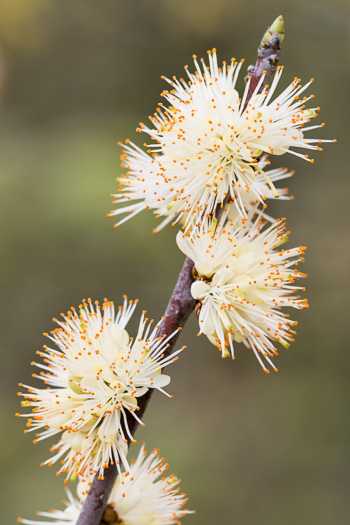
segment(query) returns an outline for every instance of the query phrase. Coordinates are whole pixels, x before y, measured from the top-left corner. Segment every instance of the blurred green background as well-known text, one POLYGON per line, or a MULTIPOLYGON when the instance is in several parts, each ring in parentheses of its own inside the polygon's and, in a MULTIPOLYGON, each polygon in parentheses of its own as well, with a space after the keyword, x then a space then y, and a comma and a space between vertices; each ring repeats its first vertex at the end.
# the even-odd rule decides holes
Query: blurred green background
POLYGON ((104 216, 111 208, 110 193, 116 191, 120 150, 116 142, 129 137, 143 143, 134 129, 154 111, 164 85, 160 75, 182 75, 184 64, 191 64, 193 53, 205 57, 207 49, 216 46, 220 60, 245 57, 247 65, 255 62, 256 47, 266 28, 281 13, 285 19, 286 32, 281 63, 287 66, 281 83, 286 86, 296 74, 305 81, 315 76, 313 91, 322 110, 318 122, 326 121, 326 128, 312 133, 325 138, 338 138, 337 145, 326 145, 313 166, 288 154, 275 160, 297 171, 289 186, 296 200, 270 203, 270 214, 288 217, 292 245, 307 244, 306 272, 310 309, 296 316, 300 323, 295 344, 276 359, 279 374, 264 375, 254 357, 242 347, 235 362, 223 361, 204 336, 198 339, 195 319, 190 320, 179 342, 190 347, 172 369, 172 401, 156 393, 145 418, 146 428, 138 431, 138 440, 146 439, 149 449, 158 446, 190 497, 189 508, 197 509, 197 515, 183 520, 187 524, 228 523, 274 525, 344 524, 349 522, 350 453, 349 392, 350 357, 347 331, 348 323, 350 249, 347 234, 349 175, 348 169, 350 56, 350 3, 346 0, 245 1, 241 0, 99 0, 0 0, 0 143, 1 343, 2 351, 1 408, 2 522, 12 524, 18 515, 33 519, 35 510, 61 506, 64 479, 55 477, 55 468, 39 468, 39 463, 48 456, 48 442, 34 446, 23 432, 24 422, 13 416, 18 409, 17 382, 32 382, 30 363, 46 340, 41 334, 53 328, 51 318, 88 296, 120 302, 123 293, 138 298, 153 318, 161 317, 183 260, 174 242, 176 230, 169 228, 154 236, 151 232, 157 220, 150 214, 142 214, 116 231, 104 216))

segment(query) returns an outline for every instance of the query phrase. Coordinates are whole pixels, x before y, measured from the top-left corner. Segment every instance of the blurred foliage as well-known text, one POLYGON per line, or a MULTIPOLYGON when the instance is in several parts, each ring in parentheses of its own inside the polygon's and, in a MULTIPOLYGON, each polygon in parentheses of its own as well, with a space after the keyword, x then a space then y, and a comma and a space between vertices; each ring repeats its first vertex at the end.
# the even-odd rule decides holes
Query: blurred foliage
POLYGON ((297 74, 304 80, 315 76, 313 89, 327 127, 317 132, 323 137, 339 138, 339 144, 326 146, 312 166, 290 155, 276 159, 297 172, 289 184, 295 201, 270 203, 270 214, 287 217, 291 231, 291 245, 308 244, 304 269, 309 275, 307 286, 311 309, 296 316, 300 323, 297 339, 289 351, 281 350, 277 363, 279 374, 263 374, 251 353, 241 348, 235 361, 224 361, 204 337, 196 338, 197 326, 193 317, 183 332, 181 343, 189 347, 172 370, 171 401, 156 394, 146 416, 146 428, 139 431, 138 440, 147 439, 148 448, 159 447, 171 469, 183 479, 182 486, 198 514, 183 521, 187 524, 218 522, 279 525, 347 523, 349 514, 349 449, 350 427, 348 415, 350 358, 347 337, 350 249, 348 240, 348 142, 350 62, 350 5, 348 0, 243 1, 133 0, 0 0, 0 85, 1 103, 0 148, 0 234, 1 344, 2 356, 0 457, 4 473, 1 506, 4 523, 13 523, 18 514, 33 519, 35 510, 56 507, 64 496, 62 479, 54 477, 55 467, 40 469, 39 464, 48 454, 48 442, 33 446, 29 437, 22 434, 24 423, 12 415, 19 410, 16 383, 33 381, 29 364, 45 340, 41 334, 52 328, 51 318, 79 303, 83 297, 109 298, 119 302, 123 293, 138 298, 153 318, 162 315, 183 260, 174 242, 175 230, 170 228, 155 236, 150 233, 157 219, 146 213, 115 231, 105 215, 111 208, 110 193, 116 190, 115 178, 120 175, 118 141, 129 137, 141 142, 134 129, 153 112, 164 86, 159 75, 180 75, 194 52, 202 57, 208 48, 217 47, 220 60, 245 57, 247 65, 255 60, 256 47, 266 28, 281 13, 287 25, 281 63, 287 66, 281 83, 285 85, 297 74))
POLYGON ((44 16, 50 3, 50 0, 32 0, 29 2, 26 0, 0 0, 0 46, 13 52, 24 53, 32 52, 46 44, 44 43, 47 36, 45 31, 44 16))

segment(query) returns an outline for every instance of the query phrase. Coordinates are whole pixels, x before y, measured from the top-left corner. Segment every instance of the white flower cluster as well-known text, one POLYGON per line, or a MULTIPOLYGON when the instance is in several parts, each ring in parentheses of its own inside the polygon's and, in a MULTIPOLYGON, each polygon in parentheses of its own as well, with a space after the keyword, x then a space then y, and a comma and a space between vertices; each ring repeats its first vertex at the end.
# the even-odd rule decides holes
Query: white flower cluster
POLYGON ((221 350, 222 356, 235 356, 234 342, 241 342, 254 352, 264 370, 268 372, 267 364, 277 370, 270 358, 277 354, 276 342, 287 348, 295 336, 295 324, 283 310, 287 306, 299 309, 307 307, 307 301, 298 295, 300 287, 294 284, 296 278, 305 277, 295 266, 303 260, 304 246, 287 250, 278 248, 287 240, 284 222, 266 215, 266 198, 289 198, 288 189, 275 188, 275 183, 293 174, 284 169, 265 169, 270 163, 269 157, 288 152, 314 163, 308 155, 297 150, 321 150, 319 143, 332 141, 304 137, 305 133, 325 125, 308 125, 320 108, 307 106, 313 95, 304 95, 314 79, 302 86, 298 77, 283 91, 275 96, 283 68, 279 66, 270 87, 265 85, 265 73, 250 97, 250 76, 241 97, 235 86, 243 63, 233 59, 219 67, 215 49, 208 51, 209 65, 194 56, 195 71, 191 74, 185 66, 188 79, 165 79, 172 88, 161 93, 168 105, 161 104, 151 119, 153 127, 141 126, 138 131, 145 133, 153 140, 146 151, 126 140, 121 163, 129 171, 119 179, 120 185, 115 202, 121 205, 110 216, 125 215, 116 226, 145 209, 150 209, 163 219, 156 232, 167 224, 181 222, 184 232, 177 235, 178 246, 194 263, 194 282, 191 289, 192 297, 196 299, 200 330, 221 350), (216 217, 220 208, 222 217, 218 225, 216 217))
MULTIPOLYGON (((113 522, 125 525, 165 525, 178 524, 181 517, 194 512, 183 509, 189 499, 181 492, 178 486, 180 481, 173 475, 165 477, 164 473, 169 467, 159 455, 159 451, 155 450, 147 456, 143 445, 136 460, 130 467, 130 470, 121 474, 117 479, 109 499, 109 509, 113 514, 113 522)), ((89 483, 79 482, 78 491, 79 500, 74 499, 70 491, 67 491, 68 500, 63 511, 55 510, 48 512, 39 512, 38 515, 51 521, 18 519, 24 525, 49 525, 53 523, 57 525, 75 525, 80 513, 89 488, 89 483)))
POLYGON ((122 160, 128 174, 118 179, 121 186, 114 198, 121 206, 110 212, 110 216, 127 215, 116 224, 122 223, 143 210, 152 209, 160 217, 164 217, 157 230, 169 223, 184 220, 186 229, 194 227, 203 214, 211 214, 228 197, 234 204, 237 214, 246 218, 248 201, 262 201, 273 194, 277 198, 280 192, 274 186, 272 179, 277 182, 282 177, 274 170, 272 177, 263 171, 260 159, 262 154, 279 155, 289 152, 313 163, 308 155, 294 149, 321 150, 319 143, 328 141, 303 137, 304 133, 324 125, 306 126, 316 116, 319 108, 305 106, 314 95, 303 96, 313 80, 302 86, 298 77, 279 95, 273 98, 284 68, 279 67, 270 88, 264 87, 264 74, 251 97, 248 101, 249 80, 242 96, 237 92, 236 85, 242 63, 232 59, 230 64, 219 67, 215 49, 208 51, 209 67, 202 58, 200 65, 194 55, 195 72, 191 73, 185 67, 188 80, 166 79, 172 90, 161 93, 168 105, 161 104, 154 116, 149 118, 154 126, 150 128, 142 124, 138 131, 147 134, 154 142, 146 145, 147 153, 128 140, 125 145, 122 160))
POLYGON ((42 380, 47 387, 43 389, 24 385, 27 389, 27 393, 18 393, 26 400, 21 404, 32 409, 32 413, 24 415, 28 420, 26 432, 40 430, 34 442, 59 434, 61 440, 51 448, 55 455, 43 463, 50 465, 63 457, 60 472, 65 472, 67 478, 77 476, 90 479, 97 471, 101 477, 110 462, 115 462, 120 472, 120 460, 127 469, 127 439, 134 441, 129 429, 127 416, 130 415, 142 424, 138 416, 138 399, 150 389, 156 389, 166 394, 163 388, 169 384, 170 376, 161 373, 162 369, 175 361, 181 349, 166 357, 164 352, 173 334, 166 338, 156 337, 158 325, 151 331, 152 321, 148 324, 143 311, 135 339, 130 338, 125 328, 135 309, 137 302, 128 301, 125 296, 123 305, 116 313, 113 302, 105 300, 102 306, 89 300, 83 301, 78 310, 72 309, 61 321, 55 320, 59 326, 48 336, 57 348, 44 347, 44 351, 39 353, 44 363, 32 363, 42 371, 34 376, 42 380))
POLYGON ((283 221, 278 221, 268 227, 264 227, 263 221, 259 215, 254 221, 250 218, 245 221, 227 221, 224 226, 219 225, 215 229, 215 222, 208 220, 195 231, 195 235, 178 233, 177 242, 179 247, 195 264, 195 280, 191 288, 192 296, 200 302, 199 319, 200 333, 206 334, 210 341, 220 349, 223 357, 230 355, 235 358, 233 342, 243 342, 245 346, 253 350, 264 370, 268 371, 261 357, 277 371, 269 358, 277 353, 276 342, 288 347, 295 333, 292 327, 297 324, 280 310, 286 306, 300 309, 307 307, 307 301, 295 295, 300 287, 293 285, 296 278, 305 276, 294 267, 303 259, 304 247, 286 250, 278 248, 288 240, 283 221))

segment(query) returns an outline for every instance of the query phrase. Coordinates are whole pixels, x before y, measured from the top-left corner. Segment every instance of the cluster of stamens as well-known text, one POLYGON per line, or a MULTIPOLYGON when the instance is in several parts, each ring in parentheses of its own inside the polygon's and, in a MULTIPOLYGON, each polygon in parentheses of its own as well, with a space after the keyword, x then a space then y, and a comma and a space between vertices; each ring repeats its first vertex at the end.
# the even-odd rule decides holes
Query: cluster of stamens
POLYGON ((180 350, 168 356, 166 351, 170 338, 156 336, 159 324, 152 329, 153 320, 149 322, 143 311, 136 339, 130 338, 125 328, 136 307, 137 301, 127 301, 127 297, 116 315, 113 302, 105 300, 102 306, 89 300, 82 303, 78 312, 73 308, 67 315, 63 315, 63 321, 53 320, 60 326, 48 334, 44 334, 55 343, 57 350, 44 346, 44 351, 39 353, 44 363, 32 363, 41 369, 40 374, 33 374, 48 386, 44 389, 27 387, 27 393, 18 393, 25 398, 23 405, 33 410, 28 416, 27 431, 37 432, 35 442, 59 434, 61 439, 51 449, 54 455, 42 464, 52 464, 61 458, 62 465, 59 471, 66 473, 66 478, 78 476, 88 478, 98 472, 101 478, 109 463, 116 463, 119 470, 120 459, 127 468, 126 456, 128 441, 134 441, 129 427, 130 423, 129 414, 137 423, 144 425, 138 416, 138 398, 142 396, 152 387, 168 395, 163 389, 170 381, 170 376, 161 373, 162 368, 177 360, 180 350))

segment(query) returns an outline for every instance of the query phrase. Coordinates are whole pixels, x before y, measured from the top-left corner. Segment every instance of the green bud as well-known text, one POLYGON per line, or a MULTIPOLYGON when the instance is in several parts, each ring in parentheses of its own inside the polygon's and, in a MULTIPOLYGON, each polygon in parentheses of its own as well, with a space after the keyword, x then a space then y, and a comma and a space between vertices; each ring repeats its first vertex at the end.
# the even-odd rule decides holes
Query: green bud
POLYGON ((261 42, 261 46, 264 47, 265 44, 268 43, 271 37, 277 34, 280 36, 281 43, 283 42, 284 36, 284 22, 283 17, 282 15, 278 16, 275 20, 265 33, 263 38, 261 42))

